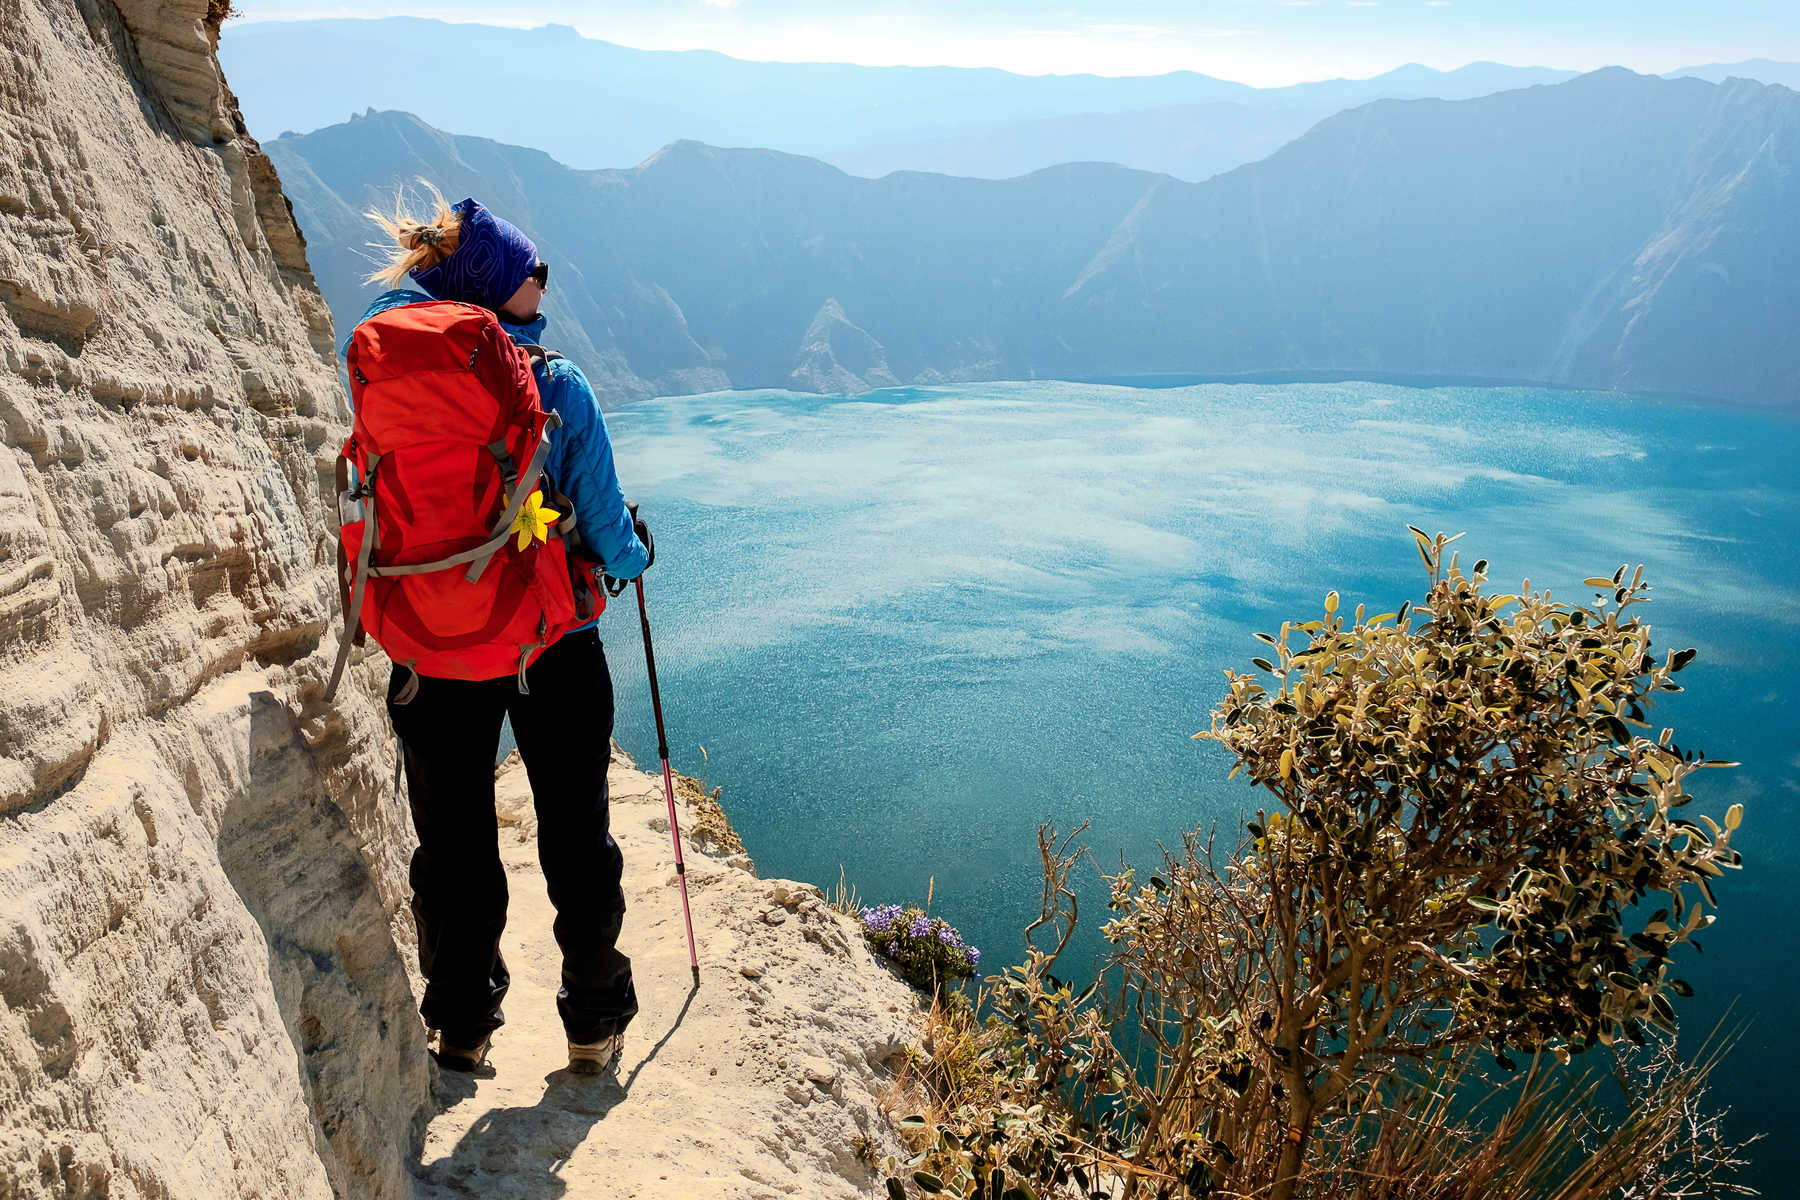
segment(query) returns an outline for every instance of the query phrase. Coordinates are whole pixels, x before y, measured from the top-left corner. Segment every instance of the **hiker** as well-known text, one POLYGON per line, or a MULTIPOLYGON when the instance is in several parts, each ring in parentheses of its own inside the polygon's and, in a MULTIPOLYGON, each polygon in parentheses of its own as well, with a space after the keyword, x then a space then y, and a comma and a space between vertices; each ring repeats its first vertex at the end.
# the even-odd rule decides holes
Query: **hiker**
MULTIPOLYGON (((494 774, 503 719, 509 722, 528 775, 538 820, 538 849, 563 959, 558 1008, 568 1038, 570 1071, 597 1075, 615 1065, 623 1031, 638 1009, 629 959, 616 948, 625 910, 621 852, 609 832, 607 769, 615 713, 612 686, 599 634, 591 619, 543 646, 501 647, 518 670, 457 671, 458 677, 435 676, 395 660, 388 691, 388 711, 400 740, 410 806, 419 844, 409 868, 421 968, 427 982, 420 1013, 433 1033, 432 1055, 449 1070, 472 1071, 484 1061, 510 979, 499 949, 509 892, 498 850, 494 774)), ((397 199, 394 214, 368 213, 392 240, 387 265, 368 278, 392 288, 373 301, 358 326, 402 306, 449 300, 491 311, 513 343, 526 348, 542 409, 547 451, 508 454, 503 442, 488 447, 499 467, 468 443, 455 448, 496 478, 493 507, 529 490, 515 522, 518 551, 548 551, 559 520, 614 580, 633 580, 654 561, 654 544, 646 524, 627 508, 598 401, 578 366, 539 347, 546 321, 539 311, 550 273, 529 237, 470 198, 450 207, 434 187, 435 213, 420 221, 397 199), (513 486, 527 459, 542 459, 542 485, 513 486), (408 276, 424 293, 398 288, 408 276)), ((363 354, 400 353, 401 333, 441 320, 492 326, 480 312, 435 304, 370 324, 363 354)), ((429 380, 408 395, 407 405, 449 404, 429 380)), ((501 347, 517 384, 523 386, 519 354, 501 347)), ((513 552, 511 529, 500 531, 500 555, 513 552)), ((423 469, 402 454, 398 471, 423 469)), ((466 365, 472 373, 482 350, 478 342, 466 365)))

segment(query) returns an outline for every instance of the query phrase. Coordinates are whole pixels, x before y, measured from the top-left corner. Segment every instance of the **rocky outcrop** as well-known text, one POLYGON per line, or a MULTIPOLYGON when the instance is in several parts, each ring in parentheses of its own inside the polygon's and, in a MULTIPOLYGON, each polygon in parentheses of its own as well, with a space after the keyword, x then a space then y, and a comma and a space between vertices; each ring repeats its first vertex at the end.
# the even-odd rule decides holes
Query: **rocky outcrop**
POLYGON ((834 298, 826 301, 815 316, 802 340, 796 364, 789 377, 788 385, 796 390, 853 395, 884 387, 898 386, 899 381, 888 366, 885 348, 878 340, 847 317, 838 301, 834 298))
POLYGON ((330 357, 331 325, 272 165, 245 131, 215 62, 205 0, 26 0, 5 5, 0 35, 0 601, 0 1195, 73 1197, 398 1196, 408 1193, 405 1159, 420 1130, 430 1086, 402 950, 406 822, 386 791, 391 758, 371 660, 330 710, 317 703, 336 608, 322 479, 346 415, 330 357))

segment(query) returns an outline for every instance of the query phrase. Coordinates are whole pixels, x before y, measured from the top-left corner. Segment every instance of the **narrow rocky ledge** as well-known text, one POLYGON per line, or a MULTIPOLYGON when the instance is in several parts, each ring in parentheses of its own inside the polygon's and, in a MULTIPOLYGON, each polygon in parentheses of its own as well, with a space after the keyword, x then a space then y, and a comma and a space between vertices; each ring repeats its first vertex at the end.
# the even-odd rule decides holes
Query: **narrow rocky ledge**
POLYGON ((487 1067, 473 1076, 443 1073, 417 1173, 421 1198, 539 1198, 547 1196, 809 1198, 865 1197, 881 1185, 868 1163, 903 1153, 881 1102, 919 1027, 917 994, 874 960, 852 919, 833 911, 814 886, 758 878, 747 858, 689 840, 696 814, 682 813, 691 904, 701 964, 701 987, 693 992, 662 784, 615 750, 611 768, 613 831, 625 855, 628 914, 620 945, 632 956, 642 1012, 631 1027, 616 1079, 571 1077, 555 1006, 559 961, 537 856, 531 798, 523 770, 510 762, 498 778, 502 849, 511 895, 504 953, 514 980, 487 1067))

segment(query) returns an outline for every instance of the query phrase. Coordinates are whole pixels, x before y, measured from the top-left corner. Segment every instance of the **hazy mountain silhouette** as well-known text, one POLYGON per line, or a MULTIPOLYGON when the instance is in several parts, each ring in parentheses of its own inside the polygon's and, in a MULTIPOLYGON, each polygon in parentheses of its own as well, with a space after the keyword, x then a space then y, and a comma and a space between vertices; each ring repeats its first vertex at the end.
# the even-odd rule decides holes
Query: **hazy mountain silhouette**
POLYGON ((1017 75, 995 69, 868 67, 849 64, 752 62, 709 51, 643 51, 585 37, 567 26, 549 25, 527 30, 399 17, 228 24, 218 52, 251 127, 266 138, 280 130, 310 131, 368 107, 411 110, 432 123, 546 149, 568 163, 591 167, 634 165, 672 140, 697 139, 715 144, 768 147, 809 154, 880 138, 911 135, 987 122, 1253 97, 1256 89, 1190 72, 1135 78, 1017 75), (356 64, 322 89, 317 81, 321 64, 356 64), (446 84, 446 64, 478 63, 480 72, 457 71, 457 83, 446 84))
POLYGON ((1576 72, 1476 63, 1446 73, 1419 66, 1403 67, 1368 80, 1333 80, 1258 91, 1252 98, 1116 112, 1092 112, 1022 121, 986 123, 939 134, 871 143, 819 155, 850 173, 871 177, 906 169, 985 178, 1008 178, 1067 161, 1106 161, 1198 181, 1268 156, 1330 114, 1379 98, 1465 98, 1538 83, 1555 83, 1574 77, 1576 72))
POLYGON ((1753 59, 1732 63, 1719 63, 1690 67, 1668 73, 1667 77, 1695 77, 1718 83, 1729 78, 1744 78, 1766 83, 1777 83, 1793 89, 1800 89, 1800 63, 1779 62, 1766 59, 1753 59))
POLYGON ((716 53, 643 51, 583 37, 564 25, 525 30, 409 18, 227 24, 218 50, 251 128, 266 138, 282 130, 311 131, 369 107, 410 111, 440 127, 536 147, 578 167, 630 166, 677 139, 822 156, 858 173, 878 175, 897 169, 925 169, 998 178, 1068 161, 1111 161, 1197 179, 1263 156, 1332 112, 1377 98, 1430 96, 1459 98, 1568 78, 1573 73, 1479 62, 1449 73, 1411 65, 1368 80, 1334 80, 1263 90, 1190 72, 1143 77, 1027 76, 991 69, 886 67, 744 61, 716 53), (447 87, 445 64, 481 64, 447 87), (319 87, 320 71, 330 71, 331 87, 319 87))
POLYGON ((1465 101, 1382 101, 1332 117, 1268 159, 1199 184, 1107 165, 1071 164, 1000 182, 907 172, 863 180, 806 157, 675 143, 633 170, 573 171, 540 152, 438 131, 406 114, 384 113, 268 144, 309 241, 309 254, 339 321, 357 316, 371 291, 356 284, 371 227, 356 213, 421 174, 458 196, 473 193, 528 227, 552 262, 553 343, 578 358, 614 400, 726 386, 850 390, 890 383, 962 379, 1252 373, 1502 379, 1794 403, 1800 372, 1800 95, 1781 87, 1639 76, 1616 68, 1566 82, 1465 101))
POLYGON ((1655 79, 1612 68, 1563 84, 1460 102, 1381 102, 1333 117, 1270 159, 1196 187, 1163 187, 1147 198, 1066 293, 1064 315, 1098 370, 1243 371, 1308 368, 1508 377, 1576 385, 1794 401, 1800 371, 1800 94, 1772 85, 1655 79))

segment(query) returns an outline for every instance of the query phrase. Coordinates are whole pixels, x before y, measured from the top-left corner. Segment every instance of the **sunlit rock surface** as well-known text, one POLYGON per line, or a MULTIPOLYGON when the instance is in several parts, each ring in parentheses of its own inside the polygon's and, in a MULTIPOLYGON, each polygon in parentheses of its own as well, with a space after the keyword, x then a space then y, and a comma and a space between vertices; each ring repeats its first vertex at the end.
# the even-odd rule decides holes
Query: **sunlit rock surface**
POLYGON ((428 1072, 402 949, 407 823, 386 789, 391 758, 374 659, 361 666, 333 710, 317 703, 336 612, 323 478, 346 418, 330 357, 331 326, 273 167, 244 129, 214 60, 205 0, 23 0, 0 11, 0 652, 0 1195, 26 1197, 402 1196, 428 1096, 428 1072))

